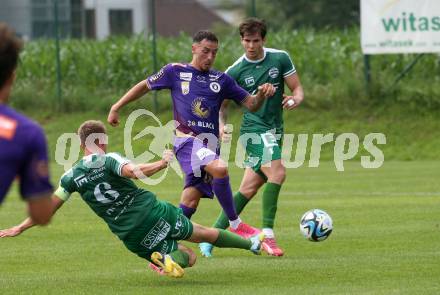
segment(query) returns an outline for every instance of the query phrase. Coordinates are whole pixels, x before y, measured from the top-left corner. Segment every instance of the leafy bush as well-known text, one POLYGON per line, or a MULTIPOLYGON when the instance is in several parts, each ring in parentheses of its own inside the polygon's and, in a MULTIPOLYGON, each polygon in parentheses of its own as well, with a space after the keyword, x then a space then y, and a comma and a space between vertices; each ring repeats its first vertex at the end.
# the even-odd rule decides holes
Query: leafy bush
MULTIPOLYGON (((391 88, 396 77, 414 59, 416 55, 379 55, 371 57, 372 82, 367 92, 364 76, 364 60, 361 52, 358 29, 317 31, 307 30, 283 31, 268 34, 266 46, 285 50, 289 52, 301 78, 306 94, 305 107, 313 109, 336 109, 342 112, 349 112, 356 106, 382 107, 395 104, 403 104, 405 108, 431 110, 438 110, 440 103, 440 55, 426 54, 401 81, 391 88)), ((48 110, 58 109, 60 103, 64 111, 80 111, 84 110, 107 111, 110 104, 115 101, 134 84, 154 72, 151 43, 149 39, 140 35, 129 38, 123 37, 110 38, 104 41, 86 40, 66 40, 61 42, 62 101, 58 102, 56 91, 56 73, 55 44, 53 40, 35 41, 27 43, 21 57, 17 80, 12 101, 16 107, 24 109, 44 108, 48 110)), ((158 68, 170 62, 189 62, 191 58, 191 38, 185 34, 174 38, 158 38, 157 47, 158 68)), ((237 32, 233 32, 221 37, 220 48, 215 67, 223 71, 243 53, 237 32)), ((158 93, 159 110, 169 110, 170 100, 166 90, 158 93)), ((153 107, 152 99, 147 105, 153 107)))

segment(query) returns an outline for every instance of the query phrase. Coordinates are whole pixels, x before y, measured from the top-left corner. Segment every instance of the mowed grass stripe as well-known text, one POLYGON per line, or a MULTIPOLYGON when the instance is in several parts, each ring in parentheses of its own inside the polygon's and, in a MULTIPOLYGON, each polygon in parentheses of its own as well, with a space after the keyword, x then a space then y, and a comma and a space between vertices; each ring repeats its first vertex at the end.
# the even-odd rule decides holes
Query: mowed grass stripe
MULTIPOLYGON (((33 228, 18 238, 0 240, 0 294, 156 294, 317 294, 438 294, 440 290, 440 248, 440 211, 438 162, 391 162, 376 170, 365 170, 357 163, 348 163, 345 172, 336 172, 332 162, 324 163, 318 168, 304 168, 289 170, 286 184, 283 188, 279 203, 276 231, 280 245, 286 250, 286 256, 280 259, 266 256, 259 257, 242 250, 215 249, 213 259, 199 258, 195 267, 187 270, 182 281, 160 277, 148 270, 144 261, 127 251, 101 220, 76 196, 63 207, 47 228, 33 228), (300 235, 298 225, 301 214, 312 208, 323 208, 333 217, 335 229, 328 240, 320 243, 308 242, 300 235)), ((23 205, 14 189, 0 211, 0 228, 16 224, 24 217, 23 205)), ((177 205, 180 195, 181 181, 174 173, 170 173, 164 183, 150 189, 163 198, 177 205)), ((202 200, 193 221, 209 225, 215 220, 220 208, 216 200, 202 200)), ((242 213, 243 220, 257 226, 261 224, 261 191, 242 213)), ((231 166, 231 174, 234 191, 238 187, 243 170, 231 166)), ((62 171, 54 166, 54 179, 62 171)))

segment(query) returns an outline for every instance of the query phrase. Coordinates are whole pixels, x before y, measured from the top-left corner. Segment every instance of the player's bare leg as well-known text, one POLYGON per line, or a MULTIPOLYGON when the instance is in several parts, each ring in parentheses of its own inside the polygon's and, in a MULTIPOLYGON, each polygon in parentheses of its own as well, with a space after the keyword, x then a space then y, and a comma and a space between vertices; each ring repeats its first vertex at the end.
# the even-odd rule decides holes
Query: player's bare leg
POLYGON ((190 219, 191 217, 195 212, 198 206, 200 199, 203 195, 197 188, 193 187, 187 187, 182 192, 179 206, 182 210, 184 215, 190 219))
POLYGON ((252 199, 256 194, 260 188, 264 185, 266 181, 258 174, 255 172, 250 168, 246 168, 240 185, 239 192, 240 194, 248 200, 252 199))

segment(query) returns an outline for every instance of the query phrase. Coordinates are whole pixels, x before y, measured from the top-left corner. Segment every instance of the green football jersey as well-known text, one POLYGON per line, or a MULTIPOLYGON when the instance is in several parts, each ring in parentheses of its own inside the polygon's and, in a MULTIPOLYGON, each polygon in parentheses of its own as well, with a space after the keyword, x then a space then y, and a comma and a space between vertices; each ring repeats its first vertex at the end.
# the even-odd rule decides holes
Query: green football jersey
POLYGON ((55 193, 62 200, 67 201, 72 193, 78 192, 82 198, 94 212, 106 222, 113 233, 117 235, 120 239, 124 239, 127 234, 146 219, 156 201, 155 195, 145 190, 138 188, 133 181, 125 177, 121 176, 122 167, 130 161, 115 153, 102 154, 104 155, 94 154, 86 156, 64 174, 61 178, 59 187, 55 193))
POLYGON ((244 107, 244 115, 241 128, 241 133, 254 132, 261 133, 272 129, 276 129, 276 133, 283 133, 282 103, 284 90, 284 78, 297 72, 288 53, 284 51, 268 48, 264 48, 264 55, 262 59, 256 61, 250 60, 244 55, 226 70, 226 73, 235 79, 239 85, 250 93, 255 94, 259 85, 266 83, 272 83, 276 88, 276 92, 274 96, 266 100, 258 111, 252 113, 244 107))

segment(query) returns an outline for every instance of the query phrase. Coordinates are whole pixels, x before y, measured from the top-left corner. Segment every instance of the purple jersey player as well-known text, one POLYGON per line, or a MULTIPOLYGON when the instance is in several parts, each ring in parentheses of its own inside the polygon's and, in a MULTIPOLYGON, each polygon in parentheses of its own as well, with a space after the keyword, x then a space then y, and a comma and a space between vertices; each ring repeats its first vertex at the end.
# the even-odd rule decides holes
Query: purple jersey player
POLYGON ((52 187, 49 181, 48 164, 46 141, 43 131, 37 124, 24 116, 19 114, 6 105, 15 79, 15 70, 20 50, 22 46, 21 41, 16 38, 14 32, 4 24, 0 23, 0 205, 7 193, 14 179, 18 177, 20 184, 20 191, 22 198, 26 200, 28 204, 30 216, 35 223, 40 224, 45 224, 49 222, 53 209, 51 201, 52 187))
POLYGON ((252 111, 256 111, 266 98, 274 95, 275 89, 272 84, 263 84, 255 95, 251 95, 244 90, 228 75, 211 69, 214 62, 218 48, 218 39, 214 34, 208 31, 198 31, 193 38, 192 50, 193 58, 190 64, 168 64, 157 73, 140 82, 125 94, 111 109, 108 118, 108 122, 115 127, 119 122, 118 110, 126 104, 139 98, 151 90, 169 89, 173 100, 174 118, 177 122, 174 144, 174 151, 185 176, 185 185, 182 193, 180 207, 185 215, 190 218, 197 208, 200 198, 217 196, 219 202, 229 220, 231 230, 245 237, 253 236, 259 231, 242 222, 235 210, 226 164, 219 157, 217 139, 219 132, 219 110, 224 99, 231 99, 252 111))

